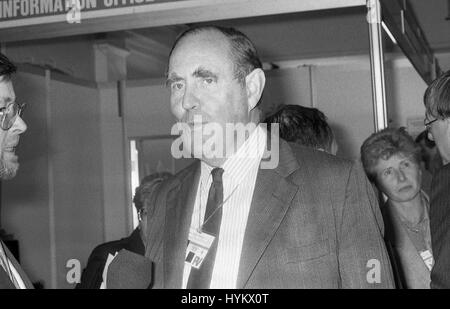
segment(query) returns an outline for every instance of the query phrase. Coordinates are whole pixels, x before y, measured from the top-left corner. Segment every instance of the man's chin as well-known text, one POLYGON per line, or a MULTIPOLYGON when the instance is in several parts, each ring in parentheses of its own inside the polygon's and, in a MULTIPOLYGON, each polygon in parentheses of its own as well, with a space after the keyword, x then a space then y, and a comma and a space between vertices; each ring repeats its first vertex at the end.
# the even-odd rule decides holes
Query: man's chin
POLYGON ((13 161, 9 161, 4 159, 0 161, 0 179, 5 180, 10 179, 16 176, 18 168, 19 168, 19 164, 17 160, 13 161))

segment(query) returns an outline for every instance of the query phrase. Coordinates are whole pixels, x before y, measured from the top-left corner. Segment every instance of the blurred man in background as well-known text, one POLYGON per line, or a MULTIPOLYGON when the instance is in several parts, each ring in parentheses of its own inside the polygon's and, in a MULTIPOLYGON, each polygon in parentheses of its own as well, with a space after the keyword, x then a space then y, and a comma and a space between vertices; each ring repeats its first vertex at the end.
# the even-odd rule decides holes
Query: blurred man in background
POLYGON ((144 256, 147 233, 147 214, 152 206, 150 203, 150 196, 159 183, 171 176, 171 173, 155 173, 143 178, 140 185, 136 190, 133 201, 137 211, 139 223, 138 227, 134 230, 130 236, 122 239, 102 244, 96 247, 91 254, 86 267, 82 274, 81 281, 76 287, 78 289, 94 289, 105 288, 104 272, 109 256, 114 257, 117 253, 123 249, 144 256))
POLYGON ((270 128, 270 123, 279 123, 279 127, 280 137, 289 142, 294 142, 298 144, 310 147, 336 155, 338 147, 332 131, 326 120, 326 116, 319 110, 315 108, 310 108, 298 105, 283 105, 277 112, 267 118, 264 122, 268 124, 268 128, 270 128))

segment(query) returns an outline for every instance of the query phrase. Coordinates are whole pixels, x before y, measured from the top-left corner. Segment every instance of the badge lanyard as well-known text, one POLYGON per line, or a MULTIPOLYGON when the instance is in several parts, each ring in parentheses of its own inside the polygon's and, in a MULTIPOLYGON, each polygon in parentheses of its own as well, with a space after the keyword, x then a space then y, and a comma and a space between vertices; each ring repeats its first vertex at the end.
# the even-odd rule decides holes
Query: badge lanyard
POLYGON ((196 231, 201 232, 204 226, 212 217, 216 212, 217 211, 223 207, 235 192, 240 185, 240 183, 235 186, 235 187, 225 200, 221 203, 219 205, 207 218, 204 218, 203 222, 201 225, 202 207, 203 203, 202 202, 203 190, 203 186, 202 181, 200 184, 202 189, 201 191, 200 198, 200 202, 198 216, 198 227, 196 231))
POLYGON ((189 239, 185 261, 189 264, 194 268, 199 269, 205 258, 210 248, 216 237, 216 235, 211 235, 202 231, 202 229, 209 219, 214 215, 216 211, 223 207, 225 204, 234 193, 240 184, 238 184, 223 202, 204 220, 203 224, 201 224, 202 206, 202 201, 201 197, 203 192, 203 185, 204 184, 200 183, 201 189, 200 196, 199 215, 198 228, 191 228, 190 230, 188 239, 189 239))

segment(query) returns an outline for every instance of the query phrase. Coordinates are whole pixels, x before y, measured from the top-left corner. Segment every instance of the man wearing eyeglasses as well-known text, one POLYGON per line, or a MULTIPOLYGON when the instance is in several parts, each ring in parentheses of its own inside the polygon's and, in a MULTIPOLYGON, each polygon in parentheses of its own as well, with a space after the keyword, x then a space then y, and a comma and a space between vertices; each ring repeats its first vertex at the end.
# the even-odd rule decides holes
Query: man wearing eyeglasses
POLYGON ((434 253, 435 263, 431 273, 431 288, 450 288, 450 201, 450 116, 450 71, 447 71, 434 81, 427 89, 424 96, 424 102, 426 109, 426 114, 425 125, 428 131, 428 137, 435 142, 442 160, 443 165, 433 176, 431 188, 430 217, 430 225, 433 253, 434 253))
MULTIPOLYGON (((11 75, 16 72, 16 67, 4 55, 0 53, 0 180, 10 179, 15 176, 19 167, 18 158, 14 151, 19 141, 19 135, 27 130, 27 126, 20 116, 24 105, 16 104, 16 97, 11 79, 11 75)), ((2 241, 0 239, 0 289, 21 289, 32 288, 32 285, 18 263, 2 241)))

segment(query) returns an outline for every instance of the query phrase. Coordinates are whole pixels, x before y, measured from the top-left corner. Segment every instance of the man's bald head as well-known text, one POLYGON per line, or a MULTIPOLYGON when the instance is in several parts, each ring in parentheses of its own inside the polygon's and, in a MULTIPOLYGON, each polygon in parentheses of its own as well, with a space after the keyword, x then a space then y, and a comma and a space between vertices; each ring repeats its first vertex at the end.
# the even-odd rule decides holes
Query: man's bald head
POLYGON ((244 84, 247 75, 257 68, 262 68, 262 64, 257 53, 256 49, 253 44, 247 36, 241 32, 233 28, 229 28, 217 26, 202 26, 191 28, 185 31, 178 36, 169 54, 169 62, 172 55, 178 44, 192 36, 205 32, 216 32, 224 36, 224 40, 228 41, 229 45, 230 59, 234 65, 235 78, 239 80, 240 83, 244 84))

